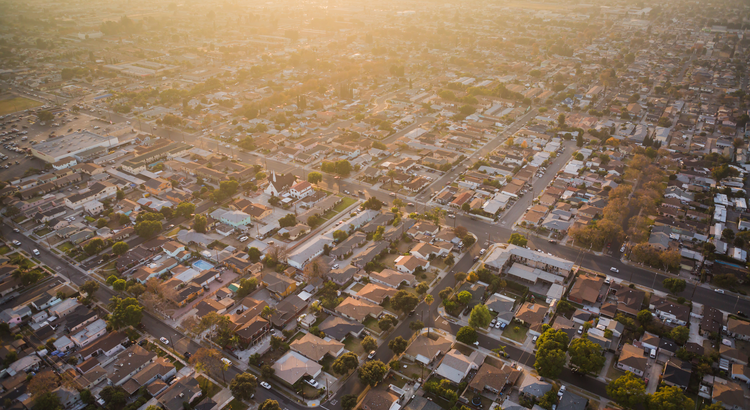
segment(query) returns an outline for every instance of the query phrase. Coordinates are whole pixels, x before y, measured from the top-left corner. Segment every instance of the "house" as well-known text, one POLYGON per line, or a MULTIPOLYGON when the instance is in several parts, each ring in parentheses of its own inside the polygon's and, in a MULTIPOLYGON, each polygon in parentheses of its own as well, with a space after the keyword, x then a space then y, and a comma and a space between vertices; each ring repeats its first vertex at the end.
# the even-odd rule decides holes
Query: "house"
POLYGON ((727 322, 727 333, 731 336, 741 340, 750 341, 750 322, 740 320, 733 318, 729 318, 727 322))
POLYGON ((599 299, 601 289, 604 283, 604 278, 597 276, 580 275, 572 287, 568 295, 568 299, 579 304, 592 305, 596 303, 599 299))
POLYGON ((377 318, 383 313, 383 308, 374 303, 352 297, 348 297, 334 309, 335 311, 345 317, 361 323, 369 316, 377 318))
POLYGON ((90 344, 108 332, 106 329, 107 325, 104 319, 98 319, 88 325, 83 329, 75 334, 71 335, 70 338, 80 349, 90 344))
POLYGON ((423 260, 430 260, 434 257, 447 255, 445 254, 449 253, 445 250, 424 242, 420 242, 411 249, 410 254, 414 256, 423 260))
POLYGON ((560 398, 556 410, 585 410, 587 407, 589 399, 580 396, 574 393, 570 390, 566 390, 560 398))
POLYGON ((106 362, 105 358, 114 357, 114 355, 121 351, 125 350, 123 343, 128 340, 128 336, 118 331, 114 331, 100 338, 93 343, 82 349, 80 349, 76 352, 77 356, 81 362, 85 361, 95 356, 99 358, 102 362, 106 362))
POLYGON ((180 379, 170 386, 161 394, 157 398, 158 403, 166 410, 180 410, 184 409, 184 403, 190 403, 199 397, 202 393, 198 380, 191 376, 188 376, 180 379))
POLYGON ((721 379, 715 377, 714 379, 712 395, 711 399, 713 403, 721 402, 724 408, 728 410, 739 410, 748 408, 746 400, 742 386, 737 383, 721 379))
POLYGON ((127 382, 130 378, 151 363, 157 356, 155 353, 151 352, 136 344, 129 347, 119 354, 111 371, 109 371, 107 377, 111 385, 120 386, 127 382))
POLYGON ((401 408, 400 401, 400 397, 387 390, 383 390, 371 389, 364 398, 361 403, 361 408, 364 410, 398 410, 401 408))
POLYGON ((276 298, 280 300, 288 296, 296 290, 297 286, 294 280, 275 272, 268 272, 261 276, 261 282, 272 294, 276 298))
POLYGON ((510 324, 515 314, 514 309, 515 303, 515 299, 496 293, 488 298, 485 304, 490 311, 497 313, 496 320, 507 325, 510 324))
POLYGON ((451 349, 444 357, 440 364, 434 372, 456 384, 461 382, 468 374, 471 369, 476 370, 479 368, 479 364, 484 360, 484 355, 477 351, 473 351, 468 357, 456 349, 451 349))
POLYGON ((289 194, 293 197, 299 200, 311 195, 312 195, 314 191, 312 186, 309 182, 305 181, 301 181, 291 186, 289 190, 289 194))
POLYGON ((350 335, 356 337, 360 337, 365 327, 359 323, 350 321, 346 319, 333 315, 331 315, 318 325, 318 329, 330 338, 341 342, 350 335))
POLYGON ((149 364, 140 371, 131 377, 127 382, 122 385, 126 392, 132 395, 139 389, 142 387, 147 386, 156 380, 165 381, 176 375, 176 367, 168 360, 158 356, 153 362, 149 364))
POLYGON ((692 370, 692 365, 688 362, 683 361, 675 357, 670 357, 665 366, 664 367, 661 378, 662 382, 669 386, 675 386, 679 387, 683 390, 686 390, 689 384, 692 370))
POLYGON ((396 289, 403 284, 410 286, 414 286, 416 283, 416 279, 414 275, 398 272, 394 270, 385 268, 380 272, 374 271, 370 272, 369 277, 372 282, 377 283, 396 289))
POLYGON ((273 363, 272 367, 274 370, 274 377, 282 381, 291 386, 304 377, 309 377, 316 378, 322 371, 322 366, 313 360, 309 359, 296 351, 289 351, 273 363))
MULTIPOLYGON (((425 397, 416 395, 405 404, 404 410, 441 410, 442 408, 437 404, 433 401, 425 397)), ((511 410, 506 407, 508 400, 503 403, 503 410, 511 410)))
POLYGON ((417 361, 426 365, 430 365, 439 355, 448 352, 451 348, 453 343, 445 338, 438 336, 434 339, 423 334, 420 334, 409 346, 407 350, 404 353, 404 357, 410 360, 417 361))
POLYGON ((530 399, 538 399, 544 396, 548 392, 552 390, 553 386, 549 383, 543 381, 537 376, 530 373, 525 373, 525 375, 519 386, 519 394, 524 397, 530 399))
POLYGON ((330 256, 336 259, 342 260, 351 255, 354 249, 363 245, 367 242, 367 235, 361 232, 357 231, 348 237, 334 248, 330 252, 330 256))
POLYGON ((522 371, 513 367, 504 364, 500 367, 493 366, 489 362, 485 361, 481 366, 469 385, 470 388, 476 393, 480 393, 485 390, 497 394, 504 390, 507 386, 513 386, 517 381, 522 371))
POLYGON ((667 324, 685 326, 689 322, 690 314, 690 308, 687 306, 678 304, 671 301, 664 297, 654 296, 649 303, 649 308, 654 311, 659 318, 667 322, 667 324))
POLYGON ((314 335, 310 333, 306 333, 302 338, 291 343, 290 348, 306 357, 319 362, 327 355, 336 358, 342 354, 345 351, 344 344, 335 340, 326 340, 314 335))
POLYGON ((430 265, 429 261, 423 260, 411 255, 403 256, 404 255, 395 258, 395 263, 397 270, 403 273, 414 274, 418 269, 422 271, 429 269, 430 265))
POLYGON ((647 359, 644 355, 643 350, 636 347, 631 344, 624 344, 616 367, 621 370, 630 372, 639 377, 643 377, 647 367, 647 359))
POLYGON ((282 300, 281 302, 276 305, 276 313, 271 318, 272 324, 278 328, 282 328, 297 317, 307 306, 307 303, 297 295, 291 295, 282 300))
POLYGON ((328 273, 327 278, 337 284, 341 286, 345 284, 361 271, 360 269, 350 264, 336 269, 333 269, 328 273))
POLYGON ((733 380, 740 380, 746 383, 750 383, 750 367, 741 364, 733 363, 731 369, 731 376, 733 380))
POLYGON ((155 178, 148 181, 144 184, 146 191, 152 195, 158 196, 163 194, 169 190, 171 190, 172 186, 170 182, 164 179, 160 178, 155 178))
POLYGON ((382 286, 378 284, 368 283, 357 293, 357 297, 371 302, 379 305, 383 303, 386 298, 394 297, 397 292, 396 289, 391 288, 382 286))
POLYGON ((543 305, 530 303, 531 302, 525 302, 519 309, 515 316, 517 320, 521 321, 524 325, 529 326, 533 326, 541 324, 547 313, 547 309, 543 305))
POLYGON ((616 311, 635 317, 641 309, 643 301, 645 298, 645 292, 637 288, 631 288, 621 284, 613 283, 610 288, 610 292, 614 294, 615 299, 617 300, 616 311))

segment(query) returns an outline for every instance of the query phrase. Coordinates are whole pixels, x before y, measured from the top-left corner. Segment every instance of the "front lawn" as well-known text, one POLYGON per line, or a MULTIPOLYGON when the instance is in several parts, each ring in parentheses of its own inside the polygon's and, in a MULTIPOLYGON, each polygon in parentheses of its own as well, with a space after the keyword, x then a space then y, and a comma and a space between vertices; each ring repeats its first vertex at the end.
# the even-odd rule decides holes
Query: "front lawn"
POLYGON ((63 243, 59 245, 58 245, 57 249, 64 253, 68 254, 67 253, 69 250, 74 248, 74 245, 69 241, 67 241, 63 243))
POLYGON ((6 245, 2 245, 1 247, 0 245, 0 255, 4 255, 10 252, 11 250, 11 248, 6 245))
POLYGON ((229 404, 228 406, 229 410, 247 410, 249 406, 240 400, 236 399, 233 399, 229 404))
POLYGON ((37 236, 42 237, 48 234, 53 231, 49 228, 45 227, 46 228, 43 228, 34 232, 37 236))
POLYGON ((364 349, 361 344, 361 340, 353 336, 350 335, 345 338, 344 343, 346 349, 360 356, 361 356, 365 353, 364 349))
POLYGON ((372 317, 373 316, 368 316, 363 323, 365 327, 378 334, 382 332, 380 328, 378 326, 378 321, 377 319, 372 317))
POLYGON ((503 330, 502 335, 519 343, 523 343, 526 339, 528 330, 525 326, 515 323, 512 323, 503 330))
POLYGON ((202 375, 195 378, 199 383, 199 385, 203 394, 203 397, 212 397, 221 391, 221 387, 215 384, 202 375))
POLYGON ((333 208, 333 209, 336 213, 340 213, 346 209, 350 206, 357 202, 357 200, 353 198, 349 197, 342 197, 342 201, 333 208))

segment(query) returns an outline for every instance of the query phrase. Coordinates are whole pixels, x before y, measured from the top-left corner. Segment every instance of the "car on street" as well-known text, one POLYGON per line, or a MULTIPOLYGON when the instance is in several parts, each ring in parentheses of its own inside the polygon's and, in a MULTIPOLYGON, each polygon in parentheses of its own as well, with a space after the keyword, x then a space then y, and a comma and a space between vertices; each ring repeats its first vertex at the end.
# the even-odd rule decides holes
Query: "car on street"
POLYGON ((20 230, 17 228, 13 228, 13 231, 16 233, 20 233, 20 230))
POLYGON ((562 397, 564 394, 566 390, 566 386, 564 385, 562 385, 558 391, 557 393, 558 397, 562 397))
POLYGON ((261 381, 260 384, 262 387, 268 390, 271 390, 271 385, 268 383, 264 381, 261 381))
POLYGON ((232 362, 228 359, 223 357, 220 359, 222 363, 223 363, 227 366, 231 366, 232 364, 232 362))
POLYGON ((619 270, 617 268, 613 267, 612 268, 611 266, 610 271, 614 272, 619 273, 619 270))
POLYGON ((14 245, 18 247, 22 246, 21 245, 21 242, 17 240, 13 240, 12 243, 14 245))
POLYGON ((620 248, 620 252, 623 253, 624 253, 626 249, 625 246, 623 246, 620 248))
POLYGON ((168 345, 169 343, 168 339, 164 337, 160 337, 160 339, 159 340, 164 344, 168 345))
POLYGON ((374 350, 370 352, 367 357, 369 359, 367 360, 371 360, 375 357, 376 353, 376 350, 375 352, 374 350))
POLYGON ((717 289, 719 288, 715 289, 715 292, 720 294, 724 294, 726 292, 722 289, 717 289))
POLYGON ((41 253, 37 250, 39 249, 33 249, 32 251, 35 256, 39 256, 40 254, 41 253))
POLYGON ((480 251, 480 255, 484 255, 484 254, 486 251, 485 247, 484 249, 483 247, 480 251))

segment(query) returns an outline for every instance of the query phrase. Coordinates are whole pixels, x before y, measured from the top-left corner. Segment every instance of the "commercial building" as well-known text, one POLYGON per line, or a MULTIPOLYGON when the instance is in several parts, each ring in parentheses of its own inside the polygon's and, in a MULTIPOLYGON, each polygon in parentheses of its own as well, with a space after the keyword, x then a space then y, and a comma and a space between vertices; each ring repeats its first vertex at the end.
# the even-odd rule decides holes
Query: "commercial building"
POLYGON ((95 148, 102 147, 108 148, 117 146, 119 142, 118 138, 114 136, 103 136, 87 131, 80 131, 49 139, 32 146, 31 151, 32 155, 45 161, 52 164, 57 163, 64 158, 70 157, 82 152, 95 148))

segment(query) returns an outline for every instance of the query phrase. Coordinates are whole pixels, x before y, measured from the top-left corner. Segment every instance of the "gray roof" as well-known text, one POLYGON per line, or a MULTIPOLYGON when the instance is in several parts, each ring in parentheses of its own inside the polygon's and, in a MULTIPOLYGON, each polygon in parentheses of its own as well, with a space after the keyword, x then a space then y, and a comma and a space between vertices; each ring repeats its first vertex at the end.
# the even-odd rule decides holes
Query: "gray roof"
POLYGON ((557 407, 558 410, 585 410, 588 403, 588 399, 571 392, 570 390, 566 390, 561 398, 557 407))
POLYGON ((333 339, 338 340, 344 339, 348 334, 353 333, 357 334, 363 330, 364 326, 358 323, 350 321, 340 317, 334 316, 330 316, 322 322, 318 327, 320 331, 321 331, 333 339))
POLYGON ((546 382, 541 381, 540 379, 526 372, 526 375, 521 383, 519 390, 523 393, 537 397, 541 397, 548 391, 552 390, 552 385, 546 382))

